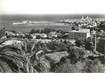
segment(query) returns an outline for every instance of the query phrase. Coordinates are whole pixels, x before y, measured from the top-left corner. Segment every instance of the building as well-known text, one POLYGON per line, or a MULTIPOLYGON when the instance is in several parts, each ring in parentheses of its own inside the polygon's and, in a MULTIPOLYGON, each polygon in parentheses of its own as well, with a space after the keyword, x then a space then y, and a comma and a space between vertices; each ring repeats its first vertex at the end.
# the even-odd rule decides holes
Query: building
POLYGON ((57 36, 56 32, 51 32, 48 34, 48 38, 57 38, 57 36))
POLYGON ((43 33, 33 33, 35 34, 31 34, 31 35, 33 39, 40 38, 47 38, 47 34, 43 33))
POLYGON ((85 38, 91 37, 90 32, 90 30, 88 29, 79 29, 78 31, 74 30, 73 30, 68 33, 68 38, 71 39, 87 39, 85 38))
POLYGON ((22 44, 22 41, 13 39, 14 40, 8 40, 2 43, 1 45, 5 46, 8 45, 17 45, 22 44))

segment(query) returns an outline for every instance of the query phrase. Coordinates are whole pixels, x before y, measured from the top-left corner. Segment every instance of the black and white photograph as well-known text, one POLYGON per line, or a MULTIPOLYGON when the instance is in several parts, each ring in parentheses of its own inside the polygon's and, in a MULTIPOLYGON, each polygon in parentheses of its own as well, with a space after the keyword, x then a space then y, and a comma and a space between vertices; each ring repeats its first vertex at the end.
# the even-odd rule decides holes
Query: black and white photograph
POLYGON ((48 0, 41 0, 37 1, 33 0, 0 0, 0 73, 105 73, 105 8, 104 10, 105 5, 105 1, 103 0, 74 0, 68 1, 70 0, 56 0, 52 1, 48 0))

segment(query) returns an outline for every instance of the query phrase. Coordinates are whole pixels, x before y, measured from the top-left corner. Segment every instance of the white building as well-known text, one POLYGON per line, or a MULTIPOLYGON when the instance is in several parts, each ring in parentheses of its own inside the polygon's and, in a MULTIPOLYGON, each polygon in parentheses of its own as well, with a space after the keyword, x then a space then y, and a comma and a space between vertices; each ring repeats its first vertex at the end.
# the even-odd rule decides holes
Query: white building
POLYGON ((69 35, 68 33, 69 37, 67 38, 72 39, 84 39, 90 37, 91 37, 90 30, 91 29, 79 29, 78 31, 76 30, 69 31, 69 35))

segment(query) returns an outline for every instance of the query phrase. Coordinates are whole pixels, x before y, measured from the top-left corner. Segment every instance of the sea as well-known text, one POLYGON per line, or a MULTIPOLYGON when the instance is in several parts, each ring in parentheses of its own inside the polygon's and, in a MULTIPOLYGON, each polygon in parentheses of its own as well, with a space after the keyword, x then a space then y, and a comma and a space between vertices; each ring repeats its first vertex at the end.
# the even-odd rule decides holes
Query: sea
MULTIPOLYGON (((46 23, 49 24, 53 22, 55 23, 61 20, 68 19, 80 19, 83 15, 84 17, 88 16, 92 18, 98 18, 103 17, 101 18, 105 17, 105 15, 93 14, 87 15, 89 14, 81 15, 76 14, 78 15, 68 15, 70 14, 65 15, 61 14, 55 15, 51 14, 53 15, 43 15, 45 14, 41 15, 24 15, 20 14, 22 15, 0 15, 0 29, 4 28, 4 27, 8 30, 13 30, 21 32, 28 32, 32 29, 42 29, 46 27, 45 25, 42 25, 42 23, 37 23, 33 25, 29 25, 31 26, 27 25, 29 26, 25 25, 26 24, 22 25, 13 25, 13 23, 17 22, 28 21, 26 20, 31 21, 38 21, 36 22, 40 21, 38 22, 42 21, 46 21, 50 23, 46 23)), ((49 26, 53 27, 53 23, 52 25, 49 26)))

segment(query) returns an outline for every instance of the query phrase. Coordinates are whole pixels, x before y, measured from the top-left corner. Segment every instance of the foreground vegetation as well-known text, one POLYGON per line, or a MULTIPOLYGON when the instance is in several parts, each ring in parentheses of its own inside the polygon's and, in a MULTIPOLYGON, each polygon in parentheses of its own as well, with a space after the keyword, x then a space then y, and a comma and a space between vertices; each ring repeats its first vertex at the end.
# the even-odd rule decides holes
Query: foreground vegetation
POLYGON ((100 56, 101 55, 95 56, 94 52, 91 52, 91 50, 87 49, 81 45, 78 46, 78 42, 76 45, 74 45, 69 42, 65 41, 59 42, 53 41, 49 43, 44 43, 32 41, 33 40, 24 39, 21 44, 15 45, 4 46, 0 48, 0 69, 2 73, 20 73, 18 72, 25 73, 47 73, 51 72, 56 73, 89 73, 101 73, 105 72, 103 70, 105 64, 104 60, 105 61, 104 55, 100 56), (90 55, 91 54, 93 55, 90 55))

